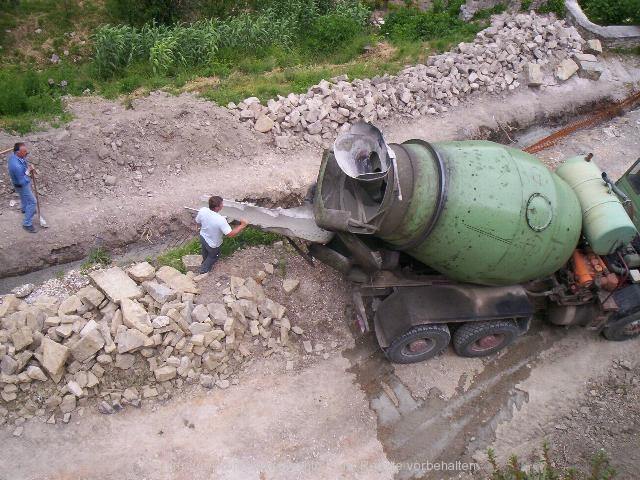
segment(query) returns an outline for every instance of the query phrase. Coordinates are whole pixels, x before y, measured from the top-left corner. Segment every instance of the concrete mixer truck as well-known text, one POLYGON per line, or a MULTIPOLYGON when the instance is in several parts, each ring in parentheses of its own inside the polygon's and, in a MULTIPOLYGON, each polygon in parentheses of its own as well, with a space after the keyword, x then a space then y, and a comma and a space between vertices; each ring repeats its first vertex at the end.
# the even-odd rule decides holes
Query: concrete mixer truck
POLYGON ((640 198, 640 158, 616 184, 598 168, 591 155, 568 158, 553 172, 531 154, 488 141, 429 142, 414 139, 400 144, 387 144, 379 130, 370 124, 356 123, 324 154, 310 204, 296 209, 266 211, 227 201, 222 212, 232 218, 247 217, 255 224, 307 241, 305 253, 341 271, 353 284, 353 300, 358 324, 363 331, 374 330, 378 343, 392 363, 413 363, 431 358, 452 344, 458 355, 470 357, 488 356, 508 346, 520 335, 526 333, 536 312, 555 325, 581 325, 617 342, 640 336, 640 239, 638 235, 640 198))

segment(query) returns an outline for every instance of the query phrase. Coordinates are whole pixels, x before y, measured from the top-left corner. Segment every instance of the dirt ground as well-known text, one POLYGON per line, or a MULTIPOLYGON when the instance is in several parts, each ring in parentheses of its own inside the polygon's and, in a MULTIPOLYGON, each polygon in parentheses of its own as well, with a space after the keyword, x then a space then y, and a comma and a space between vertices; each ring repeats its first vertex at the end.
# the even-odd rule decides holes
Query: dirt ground
MULTIPOLYGON (((12 428, 0 428, 0 479, 250 479, 339 478, 414 479, 485 478, 487 448, 493 448, 501 461, 514 453, 525 461, 548 440, 558 465, 584 466, 598 449, 605 448, 623 480, 640 478, 638 402, 640 395, 640 341, 610 342, 584 329, 550 326, 536 319, 530 331, 507 350, 485 359, 463 359, 449 350, 431 361, 414 365, 394 365, 386 361, 373 335, 357 335, 352 327, 348 283, 324 265, 312 267, 289 249, 281 247, 256 247, 222 260, 197 301, 205 303, 217 297, 231 275, 253 275, 265 261, 278 260, 283 267, 265 285, 268 296, 288 307, 290 322, 305 329, 303 338, 323 347, 307 355, 298 337, 291 357, 257 355, 237 377, 239 383, 226 390, 189 387, 163 403, 146 401, 140 409, 128 408, 115 415, 102 415, 89 405, 67 425, 28 421, 21 437, 12 437, 12 428), (300 288, 288 297, 281 289, 282 276, 300 279, 300 288), (480 470, 473 475, 464 471, 477 463, 480 470), (287 370, 286 361, 293 360, 295 368, 287 370), (435 464, 451 469, 434 471, 435 464)), ((214 164, 191 162, 193 149, 184 162, 178 150, 158 161, 157 174, 180 161, 185 167, 181 174, 162 174, 165 181, 149 198, 144 191, 155 183, 143 175, 140 191, 127 182, 107 192, 87 181, 90 198, 75 200, 79 186, 52 191, 46 203, 52 227, 38 238, 44 249, 74 244, 79 251, 98 239, 107 243, 117 237, 140 241, 145 225, 153 225, 151 241, 179 230, 189 219, 179 208, 197 201, 202 193, 214 191, 236 198, 292 198, 314 180, 320 152, 304 148, 278 153, 264 138, 250 132, 238 132, 243 144, 257 139, 256 151, 214 164)), ((640 78, 639 66, 612 62, 613 77, 596 88, 581 79, 540 92, 521 91, 504 98, 480 98, 440 118, 395 121, 382 126, 391 142, 419 136, 435 140, 472 137, 510 125, 529 126, 564 113, 570 117, 584 105, 628 95, 628 81, 640 78)), ((640 109, 578 133, 537 155, 551 166, 565 156, 592 150, 599 165, 616 178, 639 156, 640 109)), ((22 264, 37 241, 15 230, 19 214, 5 209, 0 217, 0 259, 6 272, 22 264)), ((172 111, 176 103, 198 100, 159 96, 144 100, 134 110, 148 108, 138 120, 172 111)), ((97 125, 121 122, 117 113, 109 119, 79 117, 66 131, 72 138, 93 122, 97 125)), ((546 133, 538 127, 514 136, 523 143, 531 143, 546 133)), ((33 135, 40 143, 53 142, 60 131, 33 135)), ((199 136, 185 137, 184 129, 175 133, 185 145, 199 136)), ((51 253, 41 254, 39 266, 50 262, 51 253)), ((167 151, 167 144, 160 144, 156 152, 167 151)))

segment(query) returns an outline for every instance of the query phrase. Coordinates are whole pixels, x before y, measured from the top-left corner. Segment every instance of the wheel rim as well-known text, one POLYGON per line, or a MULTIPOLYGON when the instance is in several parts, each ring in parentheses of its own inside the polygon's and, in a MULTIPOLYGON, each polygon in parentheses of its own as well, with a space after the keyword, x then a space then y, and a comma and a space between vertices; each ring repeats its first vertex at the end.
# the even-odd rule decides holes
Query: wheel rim
POLYGON ((503 334, 496 333, 484 336, 475 341, 471 346, 471 350, 475 352, 483 352, 499 347, 503 343, 505 338, 503 334))
POLYGON ((628 336, 632 336, 640 334, 640 319, 638 319, 626 325, 623 330, 623 333, 628 336))
POLYGON ((407 356, 417 356, 423 354, 431 349, 434 343, 433 339, 425 338, 419 338, 411 341, 406 344, 403 348, 403 354, 407 356))

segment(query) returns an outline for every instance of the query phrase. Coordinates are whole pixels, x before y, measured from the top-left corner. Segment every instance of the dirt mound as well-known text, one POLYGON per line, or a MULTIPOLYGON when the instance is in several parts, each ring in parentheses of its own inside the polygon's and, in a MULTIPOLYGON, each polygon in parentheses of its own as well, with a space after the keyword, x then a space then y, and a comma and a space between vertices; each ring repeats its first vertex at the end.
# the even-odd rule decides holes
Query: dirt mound
MULTIPOLYGON (((130 196, 136 193, 146 195, 151 185, 163 185, 170 178, 196 171, 203 167, 222 167, 254 156, 266 147, 267 137, 239 124, 228 110, 190 94, 174 96, 161 92, 153 92, 150 96, 134 100, 128 105, 94 97, 73 99, 68 106, 75 119, 63 129, 29 135, 30 158, 43 173, 39 188, 49 199, 57 199, 71 194, 75 197, 97 197, 130 196)), ((0 173, 0 199, 9 198, 13 189, 4 168, 0 173)), ((0 144, 9 146, 22 138, 0 134, 0 144)))

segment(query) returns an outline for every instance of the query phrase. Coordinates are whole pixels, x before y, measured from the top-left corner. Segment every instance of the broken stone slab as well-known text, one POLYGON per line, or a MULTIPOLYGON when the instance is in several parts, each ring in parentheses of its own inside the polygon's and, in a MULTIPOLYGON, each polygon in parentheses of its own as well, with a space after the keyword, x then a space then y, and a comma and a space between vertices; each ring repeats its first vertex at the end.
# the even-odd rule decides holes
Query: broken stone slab
POLYGON ((138 399, 140 395, 139 394, 138 390, 134 387, 130 387, 126 389, 125 389, 123 393, 123 397, 128 401, 131 402, 138 399))
POLYGON ((599 55, 603 52, 603 49, 600 40, 596 39, 590 39, 592 40, 588 40, 586 44, 583 48, 584 52, 588 54, 599 55))
POLYGON ((12 356, 8 355, 4 355, 0 363, 0 373, 7 375, 12 375, 16 372, 18 367, 18 363, 12 356))
POLYGON ((174 379, 177 375, 177 371, 176 367, 167 365, 168 366, 161 367, 155 370, 154 373, 155 377, 158 382, 163 382, 168 381, 174 379))
POLYGON ((207 323, 194 322, 189 325, 189 330, 192 335, 196 335, 205 333, 210 332, 213 328, 211 324, 207 323))
POLYGON ((23 302, 19 299, 13 293, 8 295, 4 296, 0 305, 0 318, 5 317, 17 311, 19 307, 23 302))
POLYGON ((83 309, 83 303, 77 295, 71 295, 62 301, 57 312, 60 317, 74 314, 83 309))
POLYGON ((576 73, 578 72, 579 68, 578 64, 574 60, 570 59, 564 59, 556 68, 555 74, 557 79, 561 81, 566 81, 576 73))
POLYGON ((580 69, 578 73, 579 78, 584 78, 595 81, 599 80, 602 74, 603 70, 602 65, 598 62, 581 62, 580 69))
POLYGON ((113 267, 108 269, 92 272, 89 276, 94 283, 112 302, 120 304, 123 299, 135 299, 143 297, 143 290, 119 267, 113 267))
POLYGON ((574 56, 575 61, 580 65, 580 62, 595 62, 598 60, 596 56, 592 54, 584 53, 576 53, 574 56))
POLYGON ((77 397, 72 394, 68 394, 63 397, 62 401, 59 406, 60 409, 62 413, 71 413, 76 407, 76 398, 77 397))
POLYGON ((147 336, 138 330, 133 328, 117 333, 115 340, 117 347, 117 351, 121 354, 133 351, 143 347, 147 341, 147 336))
POLYGON ((126 353, 124 354, 116 354, 116 360, 114 364, 115 367, 124 370, 128 370, 132 368, 135 362, 135 355, 126 353))
POLYGON ((194 321, 202 323, 209 321, 209 309, 204 305, 200 304, 195 306, 191 313, 191 316, 194 321))
POLYGON ((94 355, 105 345, 105 341, 101 333, 97 330, 93 330, 83 337, 70 347, 70 352, 74 359, 80 362, 83 362, 90 358, 94 355))
POLYGON ((224 305, 220 303, 208 303, 207 307, 210 317, 215 325, 223 326, 226 321, 227 317, 227 313, 226 309, 224 305))
POLYGON ((262 133, 266 133, 272 130, 275 124, 273 120, 266 115, 262 114, 257 120, 254 126, 255 130, 262 133))
POLYGON ((59 382, 63 374, 64 366, 69 355, 69 348, 54 341, 46 337, 44 337, 41 344, 43 349, 42 360, 42 365, 52 378, 56 384, 59 382))
POLYGON ((56 316, 59 308, 60 300, 54 297, 48 296, 41 296, 36 298, 32 305, 36 308, 41 311, 48 316, 56 316))
POLYGON ((171 319, 167 316, 156 316, 152 321, 152 325, 154 329, 158 329, 166 327, 170 325, 171 323, 171 319))
POLYGON ((267 298, 262 302, 258 304, 258 308, 261 314, 266 317, 270 317, 278 320, 282 319, 286 311, 286 308, 272 300, 267 298))
POLYGON ((169 266, 162 266, 156 273, 156 277, 174 290, 181 293, 189 293, 198 294, 199 291, 194 281, 174 268, 169 266))
POLYGON ((525 76, 527 80, 528 86, 533 87, 538 87, 543 84, 544 76, 541 69, 540 65, 536 63, 529 63, 526 65, 525 76))
POLYGON ((68 391, 72 394, 79 398, 83 396, 84 394, 82 387, 75 381, 69 381, 66 386, 68 391))
POLYGON ((142 283, 143 287, 155 301, 163 304, 175 300, 177 297, 177 292, 170 288, 169 286, 152 281, 146 281, 142 283))
POLYGON ((289 294, 296 290, 298 287, 300 282, 296 279, 284 279, 283 282, 282 286, 285 293, 289 294))
POLYGON ((152 280, 155 276, 155 268, 147 262, 142 262, 134 265, 127 270, 127 274, 134 280, 139 283, 152 280))
POLYGON ((136 329, 146 335, 150 335, 153 331, 153 327, 151 323, 149 315, 142 305, 136 301, 126 298, 121 299, 122 321, 125 326, 136 329))
POLYGON ((65 324, 58 326, 55 330, 56 334, 63 338, 69 338, 73 333, 73 324, 69 323, 65 323, 65 324))
POLYGON ((199 273, 202 262, 202 255, 184 255, 181 260, 187 272, 199 273))
POLYGON ((22 350, 29 346, 33 341, 33 333, 30 327, 23 326, 11 333, 10 337, 16 351, 17 352, 22 350))
POLYGON ((95 308, 99 308, 105 299, 105 295, 99 290, 92 286, 86 286, 77 292, 76 295, 80 298, 82 302, 86 303, 95 308))

